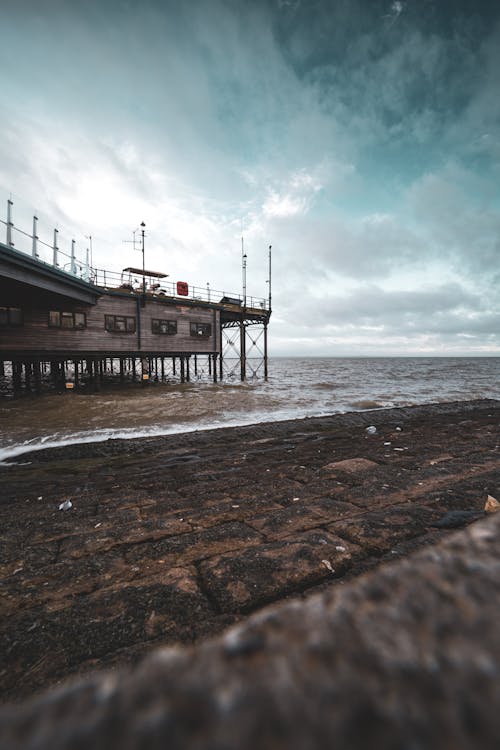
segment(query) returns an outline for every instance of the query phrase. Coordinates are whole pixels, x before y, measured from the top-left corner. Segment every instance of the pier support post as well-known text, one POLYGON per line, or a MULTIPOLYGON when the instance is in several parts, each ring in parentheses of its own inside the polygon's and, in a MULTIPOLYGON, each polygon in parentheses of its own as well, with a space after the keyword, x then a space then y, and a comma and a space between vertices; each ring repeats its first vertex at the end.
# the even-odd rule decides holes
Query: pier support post
POLYGON ((190 356, 187 356, 186 359, 186 381, 189 382, 190 382, 190 356))
POLYGON ((93 363, 93 372, 94 376, 92 382, 94 392, 95 391, 99 391, 99 377, 100 371, 99 364, 99 360, 98 358, 94 358, 93 363))
POLYGON ((56 388, 58 383, 59 377, 59 363, 55 361, 51 361, 50 364, 50 376, 52 383, 56 388))
POLYGON ((21 363, 13 361, 12 364, 12 375, 13 389, 15 392, 21 390, 21 371, 22 367, 21 363))
POLYGON ((92 367, 92 360, 87 358, 86 362, 86 366, 87 380, 89 385, 92 385, 93 376, 92 367))
POLYGON ((245 381, 246 377, 246 331, 244 322, 243 317, 240 326, 240 364, 241 382, 245 381))
POLYGON ((180 358, 180 367, 181 383, 184 383, 185 381, 185 367, 184 358, 182 355, 180 358))
POLYGON ((264 378, 267 382, 268 378, 268 346, 267 327, 268 327, 266 322, 264 325, 264 378))
POLYGON ((29 362, 24 362, 25 385, 25 387, 26 391, 30 391, 31 379, 31 363, 29 362))
POLYGON ((35 387, 35 391, 38 395, 41 391, 41 369, 39 360, 35 360, 33 364, 33 368, 35 387))

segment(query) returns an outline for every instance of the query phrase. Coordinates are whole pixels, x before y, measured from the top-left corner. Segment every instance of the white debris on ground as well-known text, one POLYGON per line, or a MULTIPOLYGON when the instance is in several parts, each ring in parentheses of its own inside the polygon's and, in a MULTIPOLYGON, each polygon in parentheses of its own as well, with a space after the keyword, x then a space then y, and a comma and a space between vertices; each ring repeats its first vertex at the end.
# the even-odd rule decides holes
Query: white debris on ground
POLYGON ((500 511, 500 502, 490 495, 488 495, 484 508, 486 513, 494 513, 500 511))

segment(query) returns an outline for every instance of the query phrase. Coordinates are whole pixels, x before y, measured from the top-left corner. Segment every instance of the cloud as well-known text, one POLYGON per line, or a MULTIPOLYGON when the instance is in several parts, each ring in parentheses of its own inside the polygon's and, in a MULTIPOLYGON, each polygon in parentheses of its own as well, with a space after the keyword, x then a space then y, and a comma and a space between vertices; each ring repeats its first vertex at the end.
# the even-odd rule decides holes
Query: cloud
POLYGON ((265 218, 270 217, 290 217, 307 213, 313 203, 315 195, 323 188, 320 177, 320 169, 315 169, 316 173, 302 169, 292 173, 280 188, 267 188, 267 196, 262 206, 262 212, 265 218))
POLYGON ((456 272, 464 274, 490 286, 500 280, 498 262, 500 251, 500 213, 498 209, 497 196, 490 182, 477 173, 451 162, 441 170, 424 175, 412 185, 408 192, 408 203, 413 213, 414 222, 423 227, 433 254, 440 254, 456 272))
POLYGON ((406 2, 343 0, 336 2, 198 2, 89 2, 78 4, 55 0, 43 4, 19 0, 4 9, 5 36, 0 58, 5 75, 0 146, 4 195, 14 192, 16 220, 30 227, 34 210, 40 215, 40 231, 50 239, 54 224, 59 226, 66 245, 75 236, 83 251, 91 233, 98 265, 120 267, 131 247, 122 243, 142 220, 146 222, 148 262, 176 277, 237 292, 241 285, 240 236, 246 236, 249 293, 266 295, 267 247, 272 243, 276 277, 271 345, 321 352, 351 346, 372 352, 374 335, 391 351, 405 351, 405 342, 439 351, 453 349, 453 337, 468 337, 470 347, 497 349, 500 213, 498 206, 500 100, 497 95, 500 41, 499 13, 483 3, 472 13, 465 3, 406 2))

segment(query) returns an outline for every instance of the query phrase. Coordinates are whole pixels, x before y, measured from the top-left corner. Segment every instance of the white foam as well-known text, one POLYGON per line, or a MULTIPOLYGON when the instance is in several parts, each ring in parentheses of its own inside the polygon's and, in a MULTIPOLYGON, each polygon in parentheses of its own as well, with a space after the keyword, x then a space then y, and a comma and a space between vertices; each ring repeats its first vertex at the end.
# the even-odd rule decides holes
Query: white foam
MULTIPOLYGON (((20 443, 0 447, 0 467, 12 465, 8 460, 30 452, 79 444, 102 442, 119 439, 126 440, 156 437, 167 435, 233 427, 269 422, 284 421, 297 418, 323 415, 309 413, 299 414, 295 411, 272 415, 255 413, 226 420, 214 420, 209 423, 180 423, 176 425, 164 426, 153 426, 142 429, 105 429, 73 433, 58 437, 58 433, 41 437, 20 443)), ((20 465, 17 461, 14 465, 20 465)))

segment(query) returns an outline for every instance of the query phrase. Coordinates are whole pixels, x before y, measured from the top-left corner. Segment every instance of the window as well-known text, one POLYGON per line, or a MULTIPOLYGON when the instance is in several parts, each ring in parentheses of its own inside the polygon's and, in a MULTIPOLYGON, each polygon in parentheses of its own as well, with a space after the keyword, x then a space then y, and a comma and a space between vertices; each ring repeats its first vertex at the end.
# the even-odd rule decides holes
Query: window
POLYGON ((156 334, 160 334, 173 335, 177 333, 177 321, 162 319, 152 319, 151 324, 152 333, 156 334))
POLYGON ((0 326, 23 326, 23 317, 21 308, 8 307, 0 307, 0 326))
POLYGON ((194 337, 201 338, 206 338, 210 337, 211 333, 211 324, 202 323, 196 322, 190 322, 190 335, 194 337))
POLYGON ((58 311, 50 311, 49 313, 48 326, 52 327, 68 329, 81 329, 86 328, 86 313, 58 311))
POLYGON ((109 332, 130 333, 134 333, 136 330, 136 318, 129 316, 123 316, 105 315, 105 329, 109 332))

